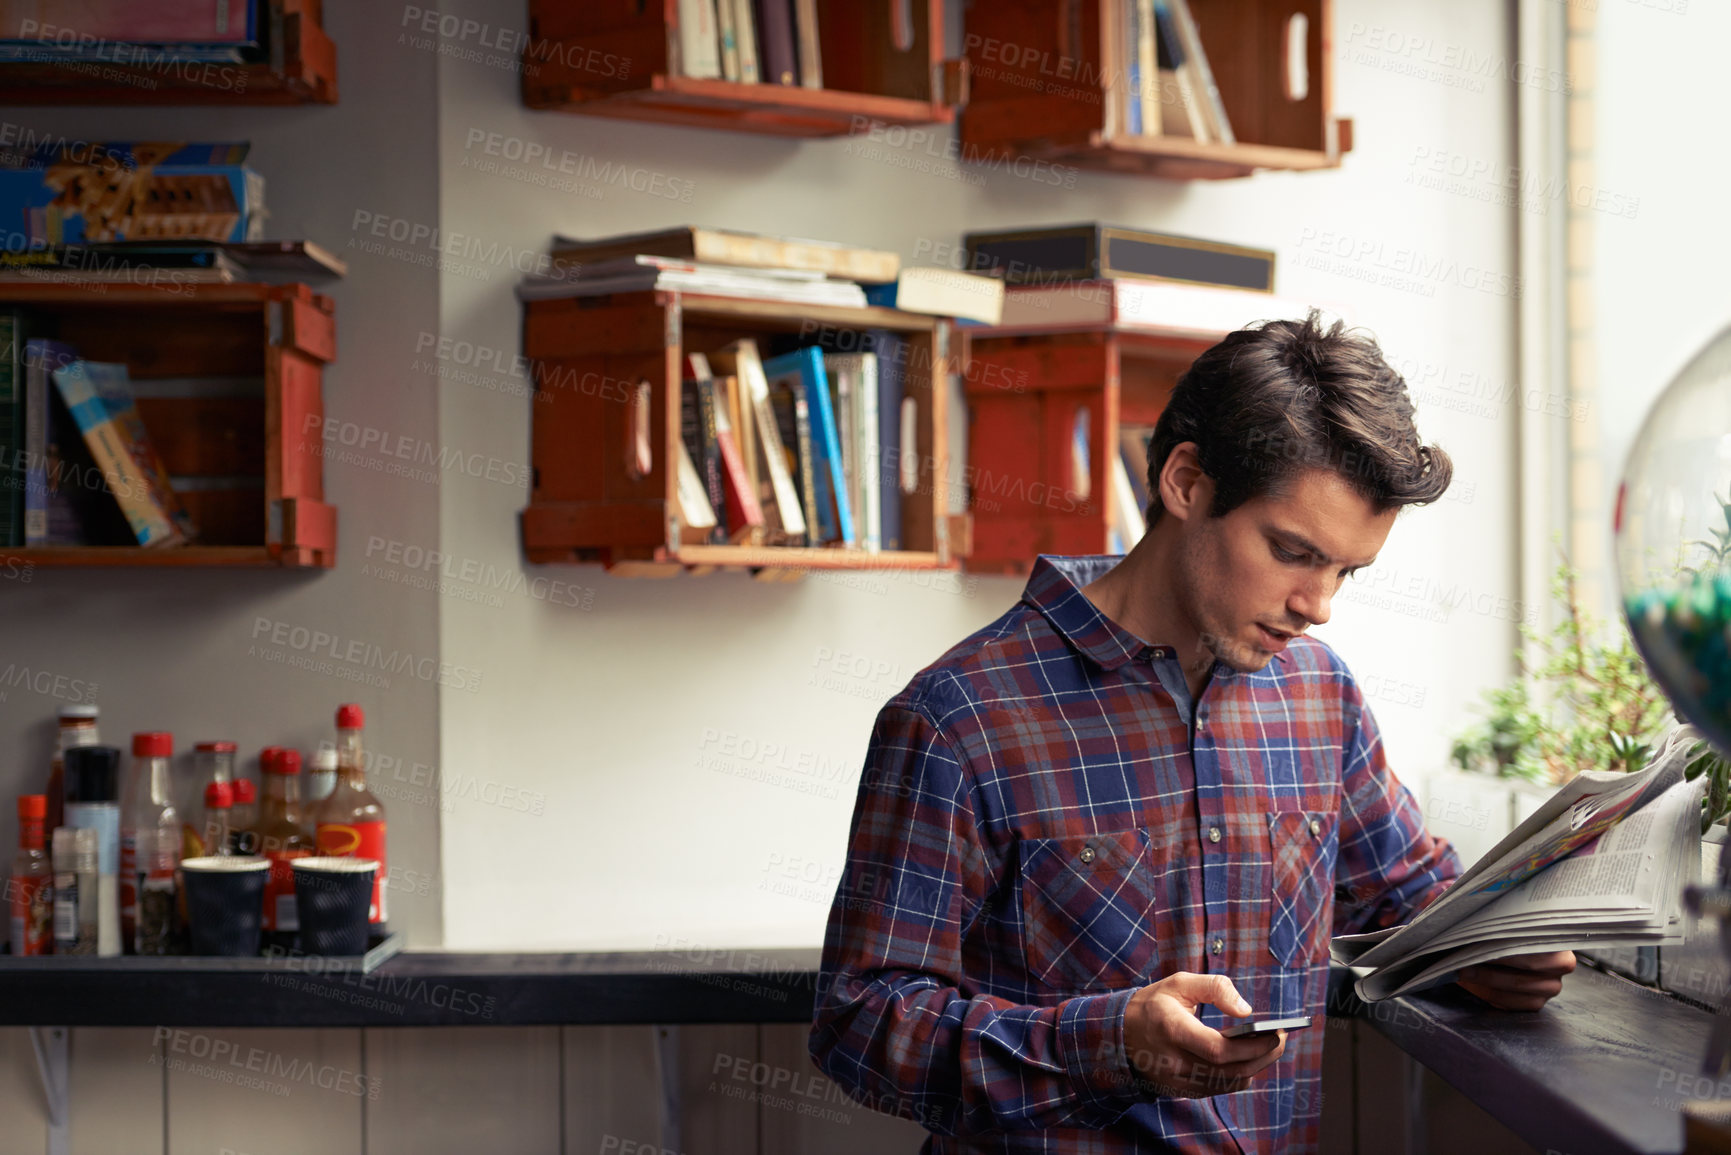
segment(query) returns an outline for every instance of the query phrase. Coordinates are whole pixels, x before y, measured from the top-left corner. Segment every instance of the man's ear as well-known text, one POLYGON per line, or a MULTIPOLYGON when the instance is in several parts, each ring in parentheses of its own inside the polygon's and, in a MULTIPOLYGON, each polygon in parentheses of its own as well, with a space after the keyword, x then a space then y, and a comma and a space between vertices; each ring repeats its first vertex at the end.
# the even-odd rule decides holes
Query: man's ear
POLYGON ((1159 475, 1159 491, 1161 503, 1166 511, 1181 520, 1188 520, 1193 513, 1205 513, 1213 495, 1212 483, 1200 466, 1197 443, 1187 441, 1178 444, 1170 451, 1159 475))

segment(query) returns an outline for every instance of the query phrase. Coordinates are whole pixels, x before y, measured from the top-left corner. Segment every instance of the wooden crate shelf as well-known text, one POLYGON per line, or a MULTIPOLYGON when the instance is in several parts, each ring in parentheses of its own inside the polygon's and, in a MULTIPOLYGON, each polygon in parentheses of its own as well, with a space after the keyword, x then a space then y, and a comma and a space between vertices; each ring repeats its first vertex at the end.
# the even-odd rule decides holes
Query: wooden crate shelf
POLYGON ((525 554, 530 563, 601 563, 620 574, 643 576, 736 569, 791 574, 808 569, 954 569, 956 561, 947 496, 947 377, 951 370, 951 322, 889 309, 799 305, 660 292, 640 292, 607 296, 536 301, 526 304, 524 347, 534 372, 531 500, 520 518, 525 554), (849 548, 724 545, 692 540, 702 533, 680 525, 673 468, 679 446, 681 385, 686 352, 710 352, 743 337, 765 342, 790 337, 803 344, 822 344, 822 336, 892 329, 908 343, 904 391, 916 409, 915 484, 901 505, 904 549, 872 552, 849 548), (650 391, 651 468, 636 476, 626 461, 630 399, 645 384, 650 391))
POLYGON ((0 284, 0 308, 18 309, 26 316, 29 335, 64 339, 85 359, 124 362, 136 386, 140 416, 199 531, 199 541, 185 546, 146 549, 129 546, 51 546, 0 550, 3 554, 47 566, 334 567, 337 511, 323 500, 322 370, 335 356, 334 303, 301 284, 123 284, 35 282, 0 284))
POLYGON ((1101 325, 1039 331, 975 328, 964 331, 964 354, 968 359, 969 463, 976 482, 971 496, 972 542, 964 563, 969 572, 1026 575, 1038 554, 1103 554, 1108 550, 1110 465, 1118 452, 1123 427, 1154 427, 1178 378, 1196 357, 1225 335, 1101 325), (1071 485, 1074 429, 1083 410, 1090 435, 1087 494, 1076 494, 1071 485), (995 384, 1006 380, 1023 384, 1013 392, 995 384))
POLYGON ((961 153, 971 159, 1035 158, 1057 164, 1178 180, 1239 178, 1261 170, 1311 170, 1337 167, 1352 144, 1351 121, 1333 118, 1332 0, 1189 0, 1237 144, 1200 143, 1185 137, 1129 134, 1109 111, 1117 87, 1128 87, 1127 77, 1105 62, 1115 59, 1109 16, 1130 0, 996 0, 971 5, 966 12, 970 98, 960 118, 961 153), (1292 18, 1301 16, 1307 27, 1304 52, 1309 82, 1302 100, 1288 99, 1286 38, 1292 18))
POLYGON ((271 43, 269 62, 235 64, 182 62, 124 65, 101 62, 0 62, 0 105, 285 105, 337 103, 336 49, 321 25, 322 0, 270 0, 271 43))
POLYGON ((914 40, 906 51, 895 48, 890 35, 892 0, 818 0, 824 88, 692 78, 678 70, 679 0, 584 0, 530 0, 531 34, 523 55, 522 90, 524 103, 531 108, 789 137, 827 137, 859 132, 864 124, 905 125, 948 123, 954 116, 952 101, 960 82, 956 63, 942 60, 943 8, 941 0, 911 0, 914 40))

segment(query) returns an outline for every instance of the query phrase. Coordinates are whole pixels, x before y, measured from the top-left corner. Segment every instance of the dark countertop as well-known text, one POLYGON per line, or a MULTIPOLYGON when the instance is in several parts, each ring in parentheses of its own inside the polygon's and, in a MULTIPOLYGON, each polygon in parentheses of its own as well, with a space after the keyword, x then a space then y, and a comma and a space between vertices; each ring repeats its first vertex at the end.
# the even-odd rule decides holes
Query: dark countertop
POLYGON ((1710 1098, 1710 1081, 1697 1082, 1713 1016, 1708 1012, 1621 978, 1583 966, 1565 981, 1563 993, 1539 1013, 1500 1013, 1454 985, 1366 1006, 1350 993, 1350 973, 1337 967, 1331 975, 1329 1011, 1364 1021, 1539 1150, 1578 1153, 1673 1155, 1684 1150, 1679 1086, 1710 1098))
MULTIPOLYGON (((317 957, 268 960, 168 959, 0 959, 0 1025, 300 1027, 809 1022, 817 985, 818 949, 704 950, 563 954, 493 954, 404 952, 369 973, 328 967, 317 957)), ((1695 1087, 1712 1017, 1710 1013, 1619 978, 1584 967, 1566 981, 1564 994, 1535 1015, 1494 1011, 1454 986, 1366 1006, 1350 994, 1348 972, 1337 968, 1331 976, 1329 1012, 1366 1022, 1540 1150, 1671 1155, 1682 1150, 1678 1086, 1695 1087)))

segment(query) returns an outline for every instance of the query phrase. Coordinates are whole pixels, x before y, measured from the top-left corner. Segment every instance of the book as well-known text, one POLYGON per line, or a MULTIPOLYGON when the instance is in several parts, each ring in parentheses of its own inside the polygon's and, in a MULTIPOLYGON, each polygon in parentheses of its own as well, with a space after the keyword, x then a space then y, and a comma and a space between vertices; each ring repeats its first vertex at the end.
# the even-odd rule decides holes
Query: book
POLYGON ((733 0, 716 0, 717 5, 716 12, 717 33, 722 79, 737 83, 740 79, 740 61, 738 41, 739 32, 737 27, 733 0))
MULTIPOLYGON (((717 442, 714 385, 707 358, 701 352, 687 355, 688 376, 681 385, 681 424, 682 440, 691 456, 711 509, 719 515, 725 507, 720 450, 717 442)), ((718 516, 708 536, 713 543, 726 542, 726 527, 721 524, 718 516)))
POLYGON ((77 0, 76 4, 56 3, 51 0, 0 0, 0 27, 9 41, 55 44, 64 38, 53 33, 75 34, 78 44, 224 45, 234 47, 257 45, 259 31, 258 0, 77 0))
POLYGON ((764 83, 794 86, 799 80, 795 43, 794 18, 791 0, 755 0, 755 15, 761 46, 762 79, 764 83))
POLYGON ((168 476, 138 416, 125 364, 77 360, 50 374, 112 496, 131 527, 137 545, 151 547, 176 544, 194 538, 193 526, 168 484, 168 476))
POLYGON ((71 509, 70 491, 62 494, 55 469, 62 457, 52 436, 55 390, 50 374, 78 359, 75 349, 66 343, 43 339, 27 339, 24 348, 24 436, 23 440, 24 492, 23 538, 26 546, 77 543, 77 533, 55 535, 50 532, 50 513, 53 506, 60 508, 62 527, 68 519, 75 528, 80 520, 71 509))
POLYGON ((784 446, 795 447, 790 456, 800 492, 800 499, 808 529, 808 540, 815 544, 817 539, 818 509, 810 411, 802 381, 797 373, 769 380, 770 395, 784 446))
POLYGON ((894 280, 901 266, 897 253, 854 247, 826 241, 764 235, 698 226, 680 226, 667 229, 584 240, 556 234, 549 256, 556 267, 574 262, 580 266, 617 257, 647 255, 750 268, 804 270, 860 281, 881 282, 894 280))
POLYGON ((1264 292, 1273 291, 1276 253, 1272 250, 1094 222, 1069 225, 971 232, 962 236, 968 269, 1001 276, 1009 286, 1121 277, 1227 287, 1264 292))
POLYGON ((1120 452, 1111 454, 1108 475, 1110 485, 1109 504, 1109 526, 1119 542, 1119 548, 1113 552, 1128 553, 1144 535, 1146 530, 1142 504, 1139 504, 1124 455, 1120 452))
POLYGON ((865 286, 865 298, 869 304, 925 314, 969 319, 987 325, 997 324, 1000 320, 1004 298, 1004 283, 1000 278, 936 267, 910 267, 902 269, 895 282, 865 286))
POLYGON ((47 280, 90 283, 157 284, 232 283, 240 278, 240 266, 217 245, 198 244, 184 245, 124 242, 109 244, 50 246, 0 252, 0 281, 11 283, 47 280))
POLYGON ((24 358, 23 318, 16 310, 0 311, 0 546, 16 547, 24 544, 25 501, 24 358))
POLYGON ((1143 71, 1141 61, 1141 45, 1144 33, 1142 15, 1150 0, 1121 0, 1121 11, 1124 23, 1121 43, 1124 54, 1124 70, 1128 89, 1125 100, 1125 131, 1132 136, 1146 133, 1145 106, 1142 97, 1144 83, 1152 78, 1143 71))
POLYGON ((1194 139, 1200 143, 1208 143, 1212 139, 1200 107, 1200 95, 1193 82, 1194 72, 1184 46, 1179 40, 1172 10, 1166 0, 1155 0, 1156 33, 1163 129, 1166 135, 1194 139))
POLYGON ((858 307, 866 304, 866 294, 857 284, 794 271, 734 268, 649 255, 620 259, 623 265, 610 260, 586 268, 581 272, 560 271, 549 275, 529 275, 515 289, 521 301, 606 295, 615 293, 659 290, 701 295, 858 307))
POLYGON ((745 423, 754 425, 759 445, 757 461, 767 474, 771 498, 778 524, 770 527, 779 531, 787 540, 776 544, 804 545, 808 533, 799 492, 791 473, 788 456, 770 400, 769 383, 755 341, 743 338, 711 356, 716 366, 724 372, 731 370, 737 377, 742 391, 741 406, 746 412, 745 423))
POLYGON ((694 463, 687 447, 682 440, 678 447, 678 461, 676 483, 681 516, 684 525, 697 529, 712 529, 717 527, 717 516, 713 506, 709 500, 705 484, 694 463))
POLYGON ((1210 136, 1222 144, 1236 144, 1236 138, 1231 128, 1220 92, 1203 48, 1200 35, 1188 0, 1158 0, 1171 6, 1172 22, 1181 43, 1190 73, 1191 89, 1200 95, 1199 106, 1208 125, 1210 136))
POLYGON ((717 29, 717 11, 716 0, 679 0, 678 7, 678 67, 680 74, 691 78, 713 79, 722 77, 721 52, 717 29))
POLYGON ((1528 818, 1453 882, 1447 891, 1404 926, 1333 939, 1332 960, 1356 969, 1355 991, 1368 1003, 1449 981, 1463 967, 1518 954, 1628 946, 1680 945, 1687 923, 1681 900, 1684 884, 1699 877, 1701 800, 1707 783, 1705 776, 1690 782, 1685 771, 1702 736, 1691 726, 1675 726, 1662 737, 1646 768, 1629 774, 1586 770, 1560 788, 1528 818))
MULTIPOLYGON (((720 402, 715 407, 716 435, 722 466, 724 505, 728 539, 737 543, 752 542, 764 525, 764 515, 750 474, 747 470, 728 405, 720 402)), ((714 383, 718 394, 733 395, 736 383, 728 378, 715 378, 714 383)))
POLYGON ((1136 14, 1134 23, 1135 39, 1135 69, 1131 98, 1135 112, 1132 118, 1140 122, 1131 131, 1151 135, 1159 135, 1162 131, 1162 117, 1158 89, 1158 75, 1156 45, 1157 33, 1152 0, 1128 0, 1128 5, 1136 14))
POLYGON ((882 549, 879 424, 878 393, 878 354, 869 352, 825 355, 825 370, 835 387, 834 393, 849 501, 855 514, 859 547, 873 553, 882 549))
POLYGON ((1043 287, 1020 287, 1007 290, 1001 325, 1006 328, 1073 327, 1079 325, 1117 325, 1212 339, 1257 321, 1273 319, 1304 319, 1312 306, 1268 295, 1228 289, 1121 279, 1079 282, 1043 287))
POLYGON ((766 360, 762 365, 770 383, 790 376, 795 378, 811 409, 813 474, 817 513, 813 544, 854 541, 855 537, 852 512, 846 489, 835 413, 831 403, 822 350, 813 345, 766 360))
POLYGON ((278 275, 297 280, 310 278, 341 277, 347 274, 347 263, 324 247, 310 240, 264 240, 244 242, 227 242, 221 246, 224 252, 242 267, 249 280, 278 275))
POLYGON ((1109 140, 1126 130, 1129 90, 1123 33, 1126 20, 1121 6, 1135 0, 1100 0, 1100 12, 1104 91, 1102 107, 1102 137, 1109 140))
MULTIPOLYGON (((753 9, 753 0, 731 0, 734 6, 734 20, 739 62, 739 73, 738 80, 742 83, 753 84, 761 82, 758 30, 753 9)), ((725 5, 730 0, 717 0, 725 5)))
POLYGON ((794 15, 798 45, 799 80, 801 86, 816 89, 823 88, 823 76, 817 0, 794 0, 794 15))
POLYGON ((902 445, 901 433, 905 377, 908 370, 907 358, 912 347, 899 334, 886 330, 871 330, 869 334, 870 347, 876 352, 878 369, 878 474, 880 533, 882 549, 898 550, 902 547, 901 490, 900 480, 902 445))

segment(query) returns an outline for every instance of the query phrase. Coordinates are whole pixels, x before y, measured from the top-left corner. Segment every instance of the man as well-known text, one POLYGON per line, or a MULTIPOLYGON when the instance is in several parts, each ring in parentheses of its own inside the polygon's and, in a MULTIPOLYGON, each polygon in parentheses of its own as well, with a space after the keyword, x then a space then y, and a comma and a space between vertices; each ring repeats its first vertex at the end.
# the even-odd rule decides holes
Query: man
MULTIPOLYGON (((862 1102, 922 1123, 929 1152, 1299 1151, 1315 1147, 1329 938, 1406 921, 1459 875, 1450 845, 1427 834, 1413 799, 1388 770, 1375 721, 1347 666, 1305 630, 1330 620, 1330 601, 1348 575, 1373 563, 1402 507, 1438 500, 1451 480, 1450 458, 1418 439, 1405 386, 1371 342, 1312 318, 1235 332, 1200 357, 1178 383, 1150 442, 1150 530, 1125 558, 1039 558, 1020 604, 919 673, 880 713, 858 795, 847 861, 828 925, 810 1051, 823 1070, 862 1102), (1253 1012, 1259 1019, 1311 1014, 1314 1026, 1287 1036, 1226 1039, 1219 1029, 1253 1012)), ((1575 959, 1565 951, 1463 970, 1461 985, 1497 1007, 1533 1011, 1558 992, 1575 959)))

